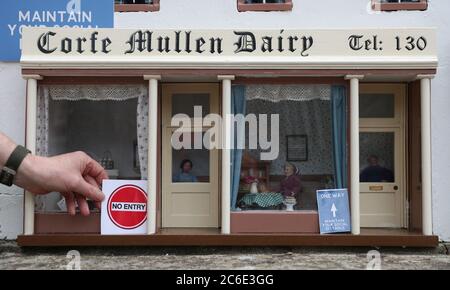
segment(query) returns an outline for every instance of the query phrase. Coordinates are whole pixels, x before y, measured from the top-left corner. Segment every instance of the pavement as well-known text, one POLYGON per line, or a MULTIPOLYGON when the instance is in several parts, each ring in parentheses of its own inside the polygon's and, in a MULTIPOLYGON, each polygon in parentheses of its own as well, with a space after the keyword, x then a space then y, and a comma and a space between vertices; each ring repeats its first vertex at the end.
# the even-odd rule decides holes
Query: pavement
POLYGON ((417 269, 445 269, 450 270, 450 257, 449 253, 450 245, 441 244, 438 248, 432 249, 372 248, 293 248, 279 247, 275 248, 259 247, 231 247, 226 248, 208 247, 166 247, 138 248, 132 247, 110 248, 20 248, 15 242, 7 241, 0 241, 0 269, 54 269, 58 270, 73 269, 140 269, 194 269, 221 270, 225 269, 246 270, 295 269, 386 269, 410 270, 417 269))

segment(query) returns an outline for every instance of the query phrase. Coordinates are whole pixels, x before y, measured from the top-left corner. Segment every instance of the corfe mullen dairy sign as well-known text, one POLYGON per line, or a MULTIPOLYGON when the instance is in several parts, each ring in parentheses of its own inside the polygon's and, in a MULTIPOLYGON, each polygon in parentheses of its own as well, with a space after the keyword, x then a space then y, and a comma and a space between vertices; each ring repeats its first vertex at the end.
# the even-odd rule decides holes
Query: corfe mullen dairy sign
POLYGON ((381 30, 365 29, 345 30, 341 29, 327 30, 256 30, 243 29, 223 30, 197 30, 105 29, 54 29, 34 28, 24 30, 22 63, 35 63, 39 61, 47 63, 79 60, 97 62, 108 60, 107 65, 116 62, 154 63, 187 62, 221 62, 246 61, 251 64, 278 61, 315 61, 320 62, 331 61, 337 57, 344 57, 351 62, 352 58, 363 59, 385 58, 391 60, 409 62, 414 58, 422 58, 423 63, 436 61, 435 31, 431 29, 385 29, 381 30))
MULTIPOLYGON (((170 53, 219 54, 224 53, 224 38, 219 36, 193 36, 191 31, 174 31, 172 35, 155 35, 155 32, 147 30, 139 30, 130 34, 129 38, 125 43, 128 48, 122 53, 126 54, 139 53, 170 53)), ((271 53, 275 51, 295 53, 305 57, 309 55, 308 51, 312 48, 314 41, 313 36, 308 36, 288 35, 285 40, 281 30, 279 36, 275 37, 266 35, 262 36, 259 44, 254 33, 250 31, 232 31, 236 39, 234 43, 235 48, 234 53, 251 53, 257 50, 264 52, 271 53)), ((92 31, 88 37, 78 37, 74 39, 65 37, 58 41, 56 32, 48 31, 40 35, 37 41, 37 46, 40 52, 46 54, 50 54, 57 51, 68 54, 72 52, 76 52, 83 55, 87 50, 94 54, 98 52, 105 54, 111 53, 112 49, 112 39, 107 36, 99 40, 99 31, 92 31)))

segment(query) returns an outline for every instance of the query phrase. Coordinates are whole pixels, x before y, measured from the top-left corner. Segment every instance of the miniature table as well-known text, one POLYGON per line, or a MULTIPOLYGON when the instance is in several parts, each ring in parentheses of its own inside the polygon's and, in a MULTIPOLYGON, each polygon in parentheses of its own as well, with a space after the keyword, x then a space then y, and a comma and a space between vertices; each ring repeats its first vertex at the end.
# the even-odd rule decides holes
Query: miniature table
POLYGON ((265 207, 277 206, 283 203, 284 199, 282 194, 281 193, 273 192, 269 192, 267 193, 251 193, 244 195, 240 201, 241 202, 248 206, 254 205, 258 205, 260 207, 267 208, 265 207))

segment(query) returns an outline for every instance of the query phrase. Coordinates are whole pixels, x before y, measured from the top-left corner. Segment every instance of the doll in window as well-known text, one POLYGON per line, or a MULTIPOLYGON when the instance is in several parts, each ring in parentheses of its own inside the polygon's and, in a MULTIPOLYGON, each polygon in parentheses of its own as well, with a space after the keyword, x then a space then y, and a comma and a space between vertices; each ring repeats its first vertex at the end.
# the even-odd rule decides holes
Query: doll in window
POLYGON ((301 189, 301 185, 300 174, 298 168, 294 164, 287 162, 284 168, 284 172, 285 176, 280 183, 280 191, 283 195, 285 200, 285 204, 288 209, 292 209, 295 204, 297 204, 297 200, 298 200, 301 189))
POLYGON ((180 167, 180 172, 177 174, 173 176, 173 182, 198 182, 198 181, 197 177, 193 174, 192 173, 193 163, 190 159, 185 159, 181 162, 180 167))

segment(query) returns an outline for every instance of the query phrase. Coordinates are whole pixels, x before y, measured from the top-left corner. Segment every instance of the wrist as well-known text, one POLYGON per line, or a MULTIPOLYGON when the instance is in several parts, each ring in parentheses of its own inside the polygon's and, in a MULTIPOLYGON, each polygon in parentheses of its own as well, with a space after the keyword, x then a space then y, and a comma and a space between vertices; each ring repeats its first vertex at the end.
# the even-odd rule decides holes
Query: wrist
POLYGON ((0 136, 0 148, 1 148, 0 153, 0 167, 2 167, 6 165, 8 159, 16 147, 17 146, 11 139, 4 137, 6 138, 1 138, 3 136, 0 136))
POLYGON ((14 182, 14 184, 23 188, 28 189, 27 187, 28 181, 33 180, 40 179, 40 176, 46 172, 39 169, 39 165, 41 161, 40 159, 44 159, 44 157, 41 157, 30 154, 28 154, 24 159, 18 169, 14 182))

